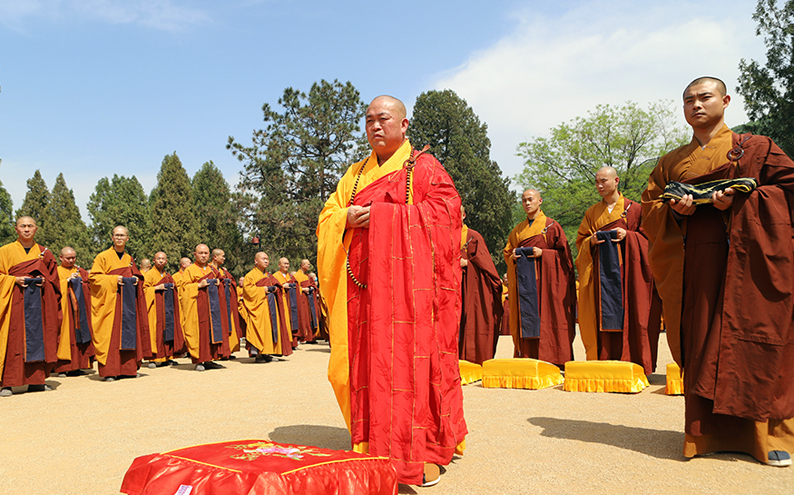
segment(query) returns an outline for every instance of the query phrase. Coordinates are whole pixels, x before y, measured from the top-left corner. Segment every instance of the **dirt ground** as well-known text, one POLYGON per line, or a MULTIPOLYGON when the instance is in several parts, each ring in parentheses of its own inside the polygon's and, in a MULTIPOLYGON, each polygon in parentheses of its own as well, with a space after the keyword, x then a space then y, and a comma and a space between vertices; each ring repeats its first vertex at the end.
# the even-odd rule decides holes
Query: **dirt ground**
MULTIPOLYGON (((21 393, 0 400, 0 494, 116 494, 125 473, 135 457, 205 443, 255 438, 336 449, 350 449, 349 438, 325 374, 330 350, 326 345, 303 345, 285 361, 257 364, 242 351, 236 360, 224 362, 226 369, 196 372, 185 358, 177 367, 150 369, 143 367, 140 378, 104 383, 95 372, 85 377, 49 378, 53 392, 21 393)), ((688 460, 682 457, 684 398, 664 395, 665 365, 672 360, 662 333, 658 371, 649 377, 652 386, 636 395, 563 392, 562 385, 541 391, 481 388, 480 383, 464 386, 464 409, 469 431, 465 456, 453 459, 436 487, 424 488, 400 485, 400 493, 468 494, 607 493, 714 493, 794 493, 794 468, 776 468, 763 465, 744 454, 719 454, 688 460)), ((496 357, 510 357, 513 349, 509 337, 501 337, 496 357)), ((578 336, 575 348, 576 359, 583 359, 584 351, 578 336)))

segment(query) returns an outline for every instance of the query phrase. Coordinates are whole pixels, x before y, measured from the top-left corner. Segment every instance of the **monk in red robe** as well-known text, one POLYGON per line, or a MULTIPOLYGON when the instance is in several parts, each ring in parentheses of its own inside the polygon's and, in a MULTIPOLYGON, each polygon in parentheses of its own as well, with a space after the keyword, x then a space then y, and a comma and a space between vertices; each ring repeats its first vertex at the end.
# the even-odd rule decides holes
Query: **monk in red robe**
POLYGON ((151 346, 156 357, 149 367, 174 365, 178 364, 173 357, 186 351, 182 328, 177 287, 172 276, 166 271, 167 255, 162 251, 156 253, 154 257, 154 266, 144 274, 144 292, 147 306, 151 346))
POLYGON ((278 282, 282 290, 278 293, 284 312, 284 324, 289 330, 292 336, 292 343, 293 349, 296 349, 299 343, 305 342, 306 335, 301 334, 300 329, 298 307, 298 284, 294 276, 289 273, 289 260, 283 256, 278 262, 278 271, 274 272, 272 275, 278 282))
POLYGON ((319 284, 328 304, 331 345, 329 376, 352 437, 353 449, 391 458, 401 483, 430 485, 439 481, 439 464, 447 465, 456 451, 462 453, 467 429, 463 414, 457 343, 460 313, 460 199, 452 181, 440 163, 430 155, 414 150, 405 136, 409 123, 403 103, 386 95, 373 100, 366 113, 366 133, 373 151, 369 158, 350 166, 322 211, 317 230, 319 284))
POLYGON ((225 252, 221 249, 212 249, 210 265, 221 284, 220 289, 222 290, 225 303, 226 316, 229 329, 229 340, 230 354, 229 359, 237 359, 231 354, 240 349, 240 340, 243 336, 241 327, 239 309, 239 302, 237 290, 237 284, 235 278, 227 269, 223 268, 225 261, 225 252))
POLYGON ((210 249, 204 244, 198 244, 195 249, 195 262, 186 268, 182 275, 179 296, 183 318, 183 330, 187 347, 197 371, 226 368, 214 361, 230 356, 228 322, 222 284, 209 264, 210 249))
POLYGON ((518 224, 511 233, 503 253, 508 267, 510 318, 510 327, 514 345, 514 357, 534 358, 560 366, 573 359, 573 342, 575 335, 575 286, 572 257, 566 236, 559 223, 545 216, 540 207, 543 201, 539 190, 529 189, 522 194, 522 204, 528 218, 518 224))
POLYGON ((91 305, 91 296, 88 272, 75 264, 77 255, 73 247, 65 246, 61 251, 59 258, 61 262, 57 269, 60 281, 62 320, 57 354, 58 358, 54 371, 60 377, 85 375, 84 369, 92 369, 95 351, 92 341, 93 337, 91 305))
POLYGON ((143 289, 143 277, 133 259, 124 249, 129 239, 128 230, 122 226, 116 226, 112 232, 112 247, 100 253, 95 259, 89 275, 91 294, 94 341, 99 374, 106 381, 112 381, 121 377, 137 377, 141 361, 153 356, 150 341, 148 317, 143 289))
POLYGON ((22 215, 16 222, 17 240, 0 248, 0 316, 0 396, 12 396, 12 387, 28 385, 27 391, 40 391, 51 390, 44 382, 56 360, 58 331, 61 323, 60 300, 61 295, 56 263, 52 254, 48 249, 36 243, 34 239, 37 228, 34 218, 22 215))
POLYGON ((588 360, 614 360, 632 362, 641 365, 647 375, 655 370, 657 345, 661 322, 659 312, 650 312, 653 301, 653 282, 647 251, 647 238, 641 228, 641 205, 621 195, 618 189, 620 179, 613 167, 602 167, 595 175, 596 190, 603 199, 587 210, 578 230, 577 239, 578 254, 576 264, 579 276, 578 313, 580 333, 588 360), (652 313, 656 317, 654 322, 650 320, 652 313))
POLYGON ((309 259, 303 259, 298 270, 293 276, 300 289, 297 294, 298 308, 299 338, 307 343, 316 343, 316 335, 319 329, 319 318, 318 308, 316 302, 316 283, 309 278, 309 273, 312 267, 309 259))
POLYGON ((794 201, 794 163, 768 137, 735 134, 724 124, 724 113, 731 100, 722 81, 706 76, 690 83, 684 91, 684 115, 694 134, 692 142, 663 156, 650 176, 648 187, 643 194, 643 227, 650 241, 650 259, 656 286, 663 301, 664 320, 673 357, 683 370, 685 405, 685 437, 683 453, 687 457, 718 451, 747 452, 763 463, 778 466, 790 465, 794 442, 794 276, 794 250, 791 205, 794 201), (724 187, 722 180, 752 178, 758 187, 724 187), (667 201, 663 196, 667 187, 680 190, 667 201))
MULTIPOLYGON (((464 224, 462 228, 461 246, 462 292, 462 310, 460 326, 459 351, 459 359, 480 364, 494 357, 500 329, 503 310, 501 297, 502 283, 484 240, 478 232, 469 228, 464 224)), ((462 219, 466 218, 465 209, 461 208, 462 219)))

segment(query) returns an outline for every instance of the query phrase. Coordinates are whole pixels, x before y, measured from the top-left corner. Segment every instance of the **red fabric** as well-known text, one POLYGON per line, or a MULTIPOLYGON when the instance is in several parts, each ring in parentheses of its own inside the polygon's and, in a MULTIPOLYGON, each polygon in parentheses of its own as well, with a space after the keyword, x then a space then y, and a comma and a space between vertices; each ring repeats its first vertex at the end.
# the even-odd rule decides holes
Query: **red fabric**
POLYGON ((460 359, 479 364, 494 357, 503 314, 503 307, 501 299, 502 289, 502 281, 498 273, 482 236, 469 227, 464 256, 468 261, 468 265, 463 270, 461 289, 463 297, 460 330, 459 355, 460 359))
POLYGON ((44 333, 44 344, 45 360, 37 362, 25 362, 25 342, 24 289, 16 284, 13 290, 11 312, 5 362, 0 386, 5 387, 21 386, 27 384, 42 385, 57 359, 58 336, 61 322, 60 297, 60 283, 57 272, 57 265, 50 251, 39 245, 42 254, 40 258, 19 263, 10 269, 8 274, 12 276, 22 276, 34 278, 43 277, 45 280, 42 287, 42 321, 44 333))
POLYGON ((269 495, 396 495, 398 487, 395 472, 388 459, 350 452, 288 444, 280 444, 266 440, 240 440, 191 447, 160 454, 153 454, 136 458, 126 473, 120 491, 128 495, 152 495, 175 494, 183 484, 191 488, 190 495, 228 495, 232 494, 269 495))
MULTIPOLYGON (((199 289, 196 299, 196 305, 199 323, 199 358, 191 358, 194 364, 230 357, 228 321, 225 317, 226 313, 225 304, 225 294, 222 285, 218 286, 221 315, 222 341, 217 343, 212 342, 213 336, 210 309, 209 296, 207 293, 207 287, 199 289)), ((208 273, 196 281, 217 279, 214 273, 211 269, 208 273)))
POLYGON ((136 317, 137 329, 135 350, 123 350, 119 349, 121 341, 122 298, 120 291, 116 299, 113 326, 107 360, 105 366, 98 362, 98 372, 101 377, 135 376, 141 362, 144 358, 149 359, 154 355, 151 345, 148 321, 148 315, 143 287, 143 276, 133 261, 130 266, 109 271, 109 275, 117 275, 127 278, 134 277, 138 278, 136 301, 136 317))
POLYGON ((575 284, 572 259, 569 245, 562 227, 554 220, 547 218, 545 239, 542 234, 521 241, 519 247, 537 247, 543 250, 543 255, 536 259, 536 266, 540 319, 540 338, 519 338, 520 348, 514 351, 514 357, 522 357, 538 359, 560 366, 573 359, 573 341, 575 337, 575 284))
POLYGON ((71 361, 58 360, 53 370, 58 373, 66 373, 74 370, 91 368, 95 354, 95 349, 92 342, 88 342, 83 344, 78 344, 76 340, 75 328, 78 324, 80 311, 87 315, 87 323, 92 336, 93 336, 90 284, 88 278, 88 273, 84 268, 76 267, 82 280, 81 288, 85 305, 81 308, 77 308, 77 301, 71 284, 67 284, 69 293, 61 296, 69 298, 71 311, 67 314, 61 316, 69 319, 69 331, 71 332, 70 347, 71 361))
POLYGON ((156 343, 157 345, 156 354, 158 358, 165 358, 186 352, 187 350, 181 323, 180 312, 181 310, 179 302, 178 294, 173 277, 166 272, 163 277, 155 285, 170 283, 174 284, 173 295, 174 303, 173 307, 174 325, 174 340, 169 342, 164 340, 164 334, 166 321, 165 312, 164 291, 155 291, 155 309, 157 313, 156 343))
MULTIPOLYGON (((230 317, 236 329, 234 335, 232 333, 233 329, 229 329, 230 351, 236 344, 232 345, 232 342, 239 342, 242 335, 242 327, 241 323, 242 319, 239 313, 239 302, 237 292, 237 283, 235 279, 228 270, 218 269, 214 267, 211 267, 218 278, 231 280, 230 293, 231 301, 229 305, 232 313, 230 317)), ((224 302, 223 309, 225 311, 227 307, 225 301, 225 289, 223 285, 219 285, 219 292, 223 292, 223 298, 224 302)))
MULTIPOLYGON (((306 288, 316 288, 316 283, 310 279, 300 282, 297 295, 299 324, 299 339, 304 341, 311 342, 315 341, 315 334, 318 328, 312 328, 311 321, 311 302, 307 294, 299 289, 306 288)), ((315 305, 315 313, 319 320, 319 307, 315 305)))
MULTIPOLYGON (((652 344, 653 338, 658 342, 658 325, 649 328, 652 303, 660 304, 660 300, 653 298, 653 279, 648 257, 648 240, 641 228, 641 205, 626 198, 624 209, 626 216, 603 227, 599 230, 606 231, 622 228, 626 230, 626 236, 623 242, 618 244, 623 262, 621 269, 622 291, 624 314, 623 331, 597 331, 599 360, 615 360, 633 362, 643 367, 646 375, 655 372, 656 356, 656 345, 652 344)), ((595 287, 597 319, 600 323, 600 264, 599 251, 591 243, 595 287)), ((658 310, 652 313, 658 315, 658 310)))
POLYGON ((412 172, 413 204, 406 205, 406 169, 387 175, 367 186, 356 195, 355 204, 371 207, 369 228, 354 230, 349 252, 349 262, 357 277, 368 286, 363 290, 348 280, 348 337, 350 372, 352 443, 369 442, 369 453, 391 457, 401 483, 421 484, 424 462, 446 465, 451 461, 456 445, 463 440, 467 431, 463 415, 458 356, 458 335, 460 312, 460 199, 452 181, 440 163, 430 155, 420 155, 412 172))
POLYGON ((277 323, 279 331, 279 342, 281 346, 281 356, 290 356, 293 352, 293 337, 288 329, 284 319, 286 314, 282 303, 283 298, 282 293, 283 289, 276 278, 268 274, 255 284, 260 287, 268 287, 273 286, 277 287, 277 291, 274 293, 277 307, 278 319, 277 323))

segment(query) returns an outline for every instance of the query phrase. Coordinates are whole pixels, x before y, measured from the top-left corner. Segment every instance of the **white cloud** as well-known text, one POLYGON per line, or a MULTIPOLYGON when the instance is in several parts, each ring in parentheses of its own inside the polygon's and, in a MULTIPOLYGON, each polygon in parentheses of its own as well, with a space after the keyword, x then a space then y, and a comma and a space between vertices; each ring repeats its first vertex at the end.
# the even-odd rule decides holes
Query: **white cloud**
POLYGON ((755 1, 743 0, 727 9, 724 2, 709 0, 697 4, 684 1, 660 2, 651 5, 644 2, 593 2, 582 4, 556 17, 539 17, 530 10, 516 13, 520 21, 517 28, 490 47, 473 54, 463 66, 438 76, 434 85, 438 89, 450 88, 463 97, 488 126, 492 145, 492 155, 509 177, 521 171, 522 162, 514 153, 519 142, 548 134, 548 129, 588 112, 603 103, 618 105, 630 100, 642 105, 662 99, 672 100, 677 107, 684 85, 700 75, 713 75, 724 79, 734 99, 726 118, 730 126, 747 121, 741 97, 734 92, 741 57, 765 61, 763 40, 755 36, 755 23, 751 19, 755 1))
POLYGON ((27 20, 33 18, 42 18, 54 21, 69 22, 76 20, 87 20, 115 24, 138 24, 152 29, 175 32, 182 31, 192 26, 204 24, 212 20, 207 12, 183 5, 171 0, 4 0, 0 5, 0 22, 8 27, 18 31, 23 31, 27 20))

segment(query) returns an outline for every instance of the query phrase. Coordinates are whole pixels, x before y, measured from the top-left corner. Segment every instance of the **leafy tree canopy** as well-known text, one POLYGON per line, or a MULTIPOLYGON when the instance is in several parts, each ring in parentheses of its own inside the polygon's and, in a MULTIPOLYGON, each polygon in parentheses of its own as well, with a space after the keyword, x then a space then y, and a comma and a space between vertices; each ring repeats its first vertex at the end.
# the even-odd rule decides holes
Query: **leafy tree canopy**
POLYGON ((45 223, 47 227, 43 237, 39 242, 48 247, 53 253, 57 257, 63 247, 70 246, 74 248, 77 254, 77 265, 90 268, 94 257, 98 252, 92 242, 86 226, 82 219, 74 198, 73 191, 67 187, 62 172, 57 178, 50 196, 50 200, 44 212, 45 223))
POLYGON ((50 200, 50 195, 49 190, 38 168, 34 173, 33 177, 27 180, 27 191, 21 207, 16 211, 15 220, 22 216, 30 216, 35 220, 38 228, 37 233, 37 240, 46 237, 46 218, 45 211, 50 200))
POLYGON ((98 252, 111 247, 111 234, 114 227, 121 225, 128 229, 130 237, 126 250, 137 260, 148 257, 146 247, 149 230, 147 218, 147 197, 142 186, 135 176, 129 177, 114 175, 112 179, 104 178, 99 180, 88 202, 87 209, 92 222, 90 234, 98 252))
MULTIPOLYGON (((16 239, 16 233, 14 228, 15 222, 13 207, 13 202, 11 197, 7 190, 3 186, 1 181, 0 183, 0 245, 3 245, 12 242, 16 239)), ((0 158, 0 164, 2 161, 0 158)))

